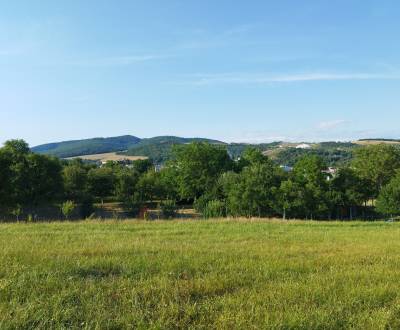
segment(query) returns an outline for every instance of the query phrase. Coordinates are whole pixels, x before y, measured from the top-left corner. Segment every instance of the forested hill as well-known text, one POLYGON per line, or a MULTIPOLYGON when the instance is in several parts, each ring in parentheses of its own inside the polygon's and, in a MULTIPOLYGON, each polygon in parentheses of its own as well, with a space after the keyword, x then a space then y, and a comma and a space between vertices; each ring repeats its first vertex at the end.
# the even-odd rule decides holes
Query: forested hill
POLYGON ((102 153, 123 151, 140 142, 140 138, 133 136, 127 135, 125 136, 103 138, 95 138, 60 142, 41 145, 32 148, 33 152, 52 155, 62 158, 102 153))
POLYGON ((186 144, 193 142, 207 142, 211 144, 217 144, 225 146, 231 158, 236 159, 241 156, 244 150, 250 147, 258 149, 278 164, 292 166, 301 158, 307 155, 317 155, 323 158, 329 166, 339 166, 348 162, 353 158, 353 150, 363 145, 385 143, 394 145, 400 148, 400 142, 395 140, 374 139, 355 141, 357 142, 326 142, 306 144, 307 148, 299 148, 300 143, 293 143, 277 142, 260 144, 228 143, 216 140, 204 138, 186 138, 174 136, 159 136, 151 138, 140 138, 133 136, 122 136, 118 137, 86 139, 84 140, 68 141, 43 145, 32 148, 33 152, 53 155, 62 158, 105 153, 117 153, 129 156, 143 156, 148 157, 155 163, 163 163, 171 158, 173 145, 186 144))
MULTIPOLYGON (((31 149, 33 152, 52 155, 62 158, 74 157, 78 156, 114 152, 120 152, 128 150, 128 155, 148 156, 156 160, 162 160, 169 157, 163 153, 165 146, 171 146, 175 144, 184 144, 192 142, 208 142, 214 144, 223 144, 223 142, 215 140, 203 138, 185 138, 173 136, 161 136, 150 138, 146 138, 142 139, 135 136, 126 135, 126 136, 111 137, 105 138, 97 138, 58 142, 36 146, 31 149)), ((167 148, 165 153, 169 154, 170 148, 167 148)))
POLYGON ((160 136, 156 137, 143 139, 137 144, 130 147, 126 153, 127 155, 132 156, 145 156, 150 158, 156 163, 162 163, 169 159, 172 153, 172 146, 179 144, 186 144, 194 142, 207 142, 213 144, 218 144, 225 145, 227 144, 221 141, 203 138, 185 138, 173 136, 160 136))

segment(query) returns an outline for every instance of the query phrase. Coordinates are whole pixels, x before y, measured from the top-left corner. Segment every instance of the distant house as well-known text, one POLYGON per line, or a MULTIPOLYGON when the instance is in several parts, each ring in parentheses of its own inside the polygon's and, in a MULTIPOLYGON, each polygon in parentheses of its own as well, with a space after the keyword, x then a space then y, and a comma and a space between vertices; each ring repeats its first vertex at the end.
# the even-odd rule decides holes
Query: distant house
POLYGON ((296 149, 310 149, 312 148, 311 145, 303 143, 304 144, 300 144, 296 146, 296 149))

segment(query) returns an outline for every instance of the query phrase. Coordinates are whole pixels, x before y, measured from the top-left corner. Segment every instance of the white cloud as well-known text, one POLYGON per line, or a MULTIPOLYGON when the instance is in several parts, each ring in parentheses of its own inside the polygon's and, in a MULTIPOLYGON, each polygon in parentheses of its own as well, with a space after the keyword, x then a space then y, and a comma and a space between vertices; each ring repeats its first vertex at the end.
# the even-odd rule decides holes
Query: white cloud
POLYGON ((146 54, 144 55, 133 55, 115 56, 89 59, 73 61, 69 62, 70 65, 83 66, 103 67, 110 66, 123 66, 132 65, 138 63, 157 60, 169 57, 166 55, 146 54))
POLYGON ((400 79, 400 75, 390 74, 357 73, 314 73, 292 74, 275 75, 271 74, 260 74, 238 73, 224 73, 222 74, 197 74, 192 76, 192 79, 186 82, 188 84, 199 85, 232 84, 258 84, 281 83, 288 83, 314 81, 329 81, 352 80, 379 80, 400 79))
POLYGON ((324 121, 317 124, 317 128, 321 130, 329 130, 334 129, 347 123, 349 122, 345 120, 333 120, 331 121, 324 121))
POLYGON ((196 29, 193 37, 188 41, 178 45, 177 50, 191 50, 202 49, 217 48, 229 46, 233 45, 237 46, 250 43, 248 40, 244 41, 242 38, 261 24, 255 23, 246 24, 235 26, 225 30, 219 31, 212 31, 201 29, 196 29))

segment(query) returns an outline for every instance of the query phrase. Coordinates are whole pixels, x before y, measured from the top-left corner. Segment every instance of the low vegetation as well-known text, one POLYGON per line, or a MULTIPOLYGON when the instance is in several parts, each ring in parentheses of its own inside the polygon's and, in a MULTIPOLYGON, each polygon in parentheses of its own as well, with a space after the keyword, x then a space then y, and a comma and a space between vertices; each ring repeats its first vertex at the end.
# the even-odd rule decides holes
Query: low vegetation
POLYGON ((249 221, 229 220, 184 221, 64 222, 29 224, 0 224, 0 329, 62 328, 75 329, 147 329, 230 328, 248 329, 263 328, 286 329, 398 329, 400 325, 400 286, 398 281, 400 265, 400 225, 396 223, 370 222, 356 222, 249 221))

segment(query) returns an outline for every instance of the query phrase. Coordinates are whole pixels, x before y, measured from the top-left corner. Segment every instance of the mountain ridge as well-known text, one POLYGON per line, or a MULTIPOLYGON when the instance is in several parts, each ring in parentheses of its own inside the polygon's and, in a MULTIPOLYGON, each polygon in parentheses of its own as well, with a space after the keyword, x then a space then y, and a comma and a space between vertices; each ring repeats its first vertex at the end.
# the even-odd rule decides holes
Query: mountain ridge
POLYGON ((217 144, 225 144, 225 142, 211 139, 194 137, 195 138, 186 138, 175 136, 158 136, 150 138, 141 138, 131 135, 122 135, 124 136, 108 137, 99 137, 84 139, 61 141, 38 145, 31 148, 33 152, 55 156, 61 158, 75 157, 92 154, 98 154, 112 152, 127 152, 127 154, 137 146, 139 151, 142 148, 150 148, 156 145, 164 145, 183 144, 193 142, 207 142, 217 144))

